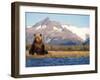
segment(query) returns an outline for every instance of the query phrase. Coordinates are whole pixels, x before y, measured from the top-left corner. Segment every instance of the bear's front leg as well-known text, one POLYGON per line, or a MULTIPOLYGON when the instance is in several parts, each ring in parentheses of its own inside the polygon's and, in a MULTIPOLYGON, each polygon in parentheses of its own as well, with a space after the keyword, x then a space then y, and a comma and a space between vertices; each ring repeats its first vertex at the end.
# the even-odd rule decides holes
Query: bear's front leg
POLYGON ((44 43, 42 46, 42 54, 48 54, 48 51, 46 50, 45 49, 44 43))
POLYGON ((32 45, 29 51, 30 56, 31 55, 34 55, 35 51, 34 49, 34 45, 32 45))
POLYGON ((34 55, 35 51, 31 49, 30 48, 29 53, 30 55, 34 55))
POLYGON ((48 54, 48 51, 44 50, 44 54, 48 54))

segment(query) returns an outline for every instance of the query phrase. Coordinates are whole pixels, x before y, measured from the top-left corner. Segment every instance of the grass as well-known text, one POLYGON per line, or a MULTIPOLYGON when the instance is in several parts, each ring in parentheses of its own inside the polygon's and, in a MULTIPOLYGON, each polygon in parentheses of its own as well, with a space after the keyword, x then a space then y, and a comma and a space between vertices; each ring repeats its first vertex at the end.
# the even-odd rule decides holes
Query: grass
MULTIPOLYGON (((79 45, 67 45, 69 46, 65 45, 55 45, 45 44, 45 49, 49 51, 89 51, 89 45, 81 45, 83 44, 79 45)), ((31 46, 32 45, 27 44, 26 46, 26 50, 29 50, 31 46)))
POLYGON ((67 45, 69 46, 59 45, 55 45, 45 44, 45 48, 48 52, 48 54, 44 55, 39 55, 33 54, 35 55, 29 55, 29 52, 28 52, 31 46, 32 45, 28 44, 26 46, 26 58, 59 58, 72 57, 88 57, 89 55, 89 45, 82 45, 84 44, 78 45, 69 45, 71 46, 67 45))
POLYGON ((75 58, 82 57, 88 57, 89 55, 89 51, 48 51, 48 54, 44 55, 39 55, 35 54, 33 55, 29 55, 28 50, 26 52, 26 58, 59 58, 72 57, 77 57, 75 58))

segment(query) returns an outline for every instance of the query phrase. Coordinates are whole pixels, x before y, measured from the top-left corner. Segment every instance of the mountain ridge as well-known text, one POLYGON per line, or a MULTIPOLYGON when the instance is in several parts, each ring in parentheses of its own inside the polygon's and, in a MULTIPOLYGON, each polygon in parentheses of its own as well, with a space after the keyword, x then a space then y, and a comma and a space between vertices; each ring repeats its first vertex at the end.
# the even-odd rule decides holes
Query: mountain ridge
POLYGON ((54 44, 59 44, 62 45, 60 44, 65 45, 63 44, 67 45, 69 44, 69 43, 74 45, 75 43, 75 45, 80 44, 83 42, 83 39, 75 33, 70 29, 69 30, 68 26, 70 27, 70 25, 63 26, 60 22, 56 21, 49 20, 51 19, 47 17, 46 19, 45 17, 45 19, 38 22, 34 25, 31 27, 26 29, 26 33, 28 33, 26 35, 27 43, 32 43, 33 39, 32 41, 33 37, 33 34, 37 33, 41 33, 43 35, 43 39, 45 43, 54 44))

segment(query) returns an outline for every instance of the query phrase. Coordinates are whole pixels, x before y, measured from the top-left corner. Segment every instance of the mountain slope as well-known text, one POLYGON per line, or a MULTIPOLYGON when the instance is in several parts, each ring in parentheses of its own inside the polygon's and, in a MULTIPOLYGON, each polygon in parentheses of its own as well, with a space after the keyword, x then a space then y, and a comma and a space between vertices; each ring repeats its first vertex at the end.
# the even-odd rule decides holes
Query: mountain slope
POLYGON ((73 31, 75 30, 70 29, 67 24, 66 26, 61 24, 62 23, 55 21, 51 21, 48 17, 43 20, 37 23, 31 27, 26 29, 26 40, 28 44, 31 44, 33 40, 33 34, 40 33, 43 35, 43 41, 48 44, 64 45, 74 45, 81 44, 83 41, 82 37, 81 37, 74 32, 73 31))

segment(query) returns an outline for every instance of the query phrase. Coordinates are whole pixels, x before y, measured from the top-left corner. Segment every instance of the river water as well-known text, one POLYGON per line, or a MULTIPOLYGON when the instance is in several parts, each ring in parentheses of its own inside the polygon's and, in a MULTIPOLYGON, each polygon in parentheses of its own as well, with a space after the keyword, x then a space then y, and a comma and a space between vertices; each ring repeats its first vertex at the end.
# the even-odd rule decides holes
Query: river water
POLYGON ((89 64, 90 63, 89 58, 90 57, 82 57, 78 58, 37 58, 39 59, 35 58, 31 58, 26 60, 26 67, 35 67, 48 66, 55 66, 68 65, 78 65, 89 64))

